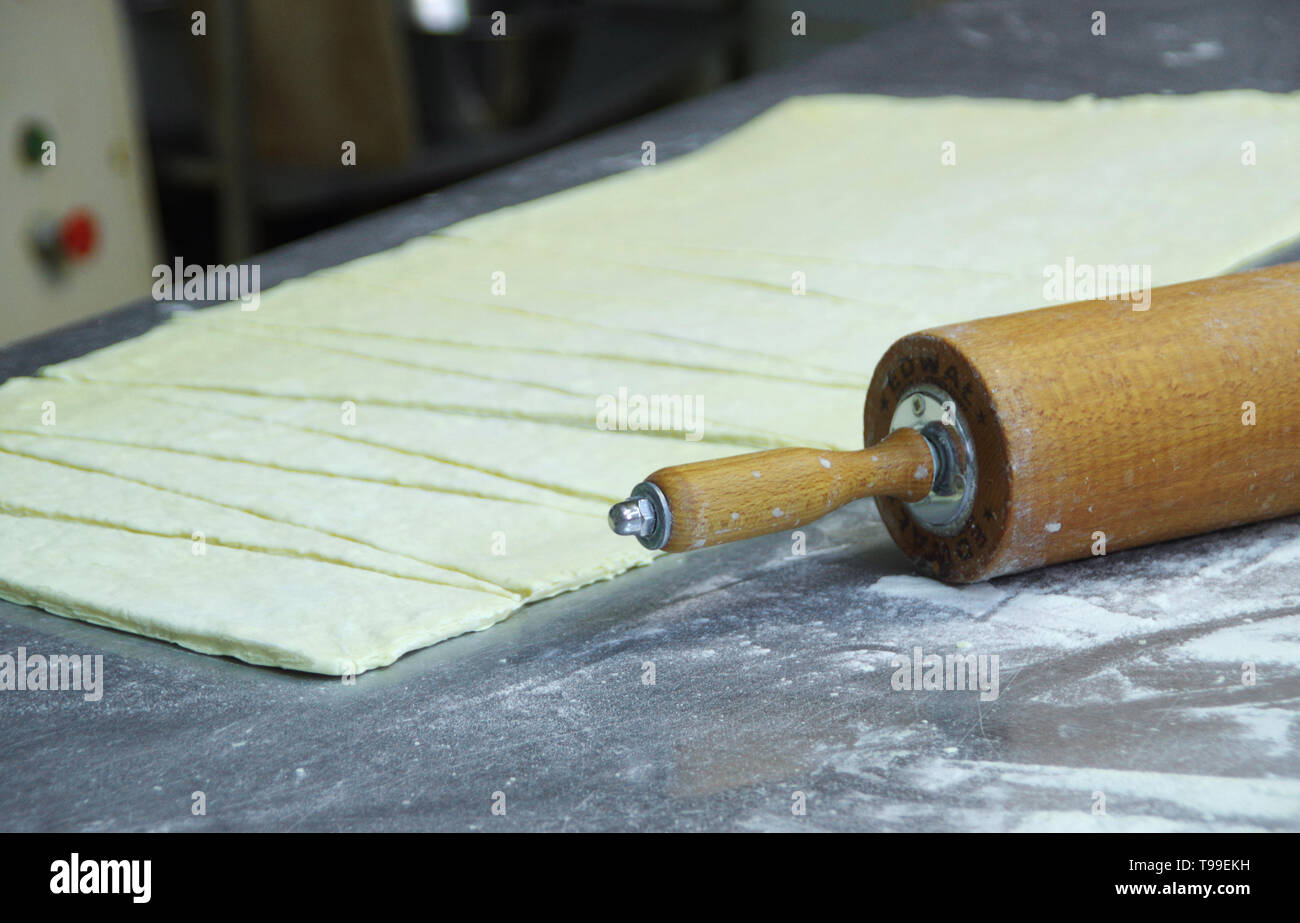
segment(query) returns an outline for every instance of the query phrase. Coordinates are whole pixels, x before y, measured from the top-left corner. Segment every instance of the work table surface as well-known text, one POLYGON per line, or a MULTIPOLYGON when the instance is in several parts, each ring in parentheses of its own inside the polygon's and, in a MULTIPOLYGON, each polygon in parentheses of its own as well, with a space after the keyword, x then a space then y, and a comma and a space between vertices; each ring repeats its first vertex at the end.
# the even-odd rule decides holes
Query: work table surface
MULTIPOLYGON (((1 828, 90 830, 828 830, 1292 830, 1300 828, 1300 524, 1298 516, 1005 578, 959 592, 914 576, 867 503, 856 503, 807 529, 807 554, 795 554, 786 534, 663 560, 624 577, 527 607, 497 627, 414 653, 352 682, 259 668, 0 602, 0 651, 103 653, 104 698, 91 704, 75 693, 0 692, 1 828), (999 695, 891 689, 893 653, 999 653, 999 695), (202 791, 207 814, 192 814, 193 793, 202 791)), ((1300 6, 1256 1, 1109 3, 1107 36, 1090 35, 1091 3, 978 2, 952 5, 835 50, 813 63, 761 76, 276 251, 260 259, 264 286, 381 249, 464 218, 637 165, 642 139, 655 139, 662 161, 702 145, 788 96, 835 92, 1047 98, 1255 87, 1279 92, 1300 88, 1300 6)), ((1 379, 138 334, 160 321, 160 308, 146 302, 0 352, 1 379)))

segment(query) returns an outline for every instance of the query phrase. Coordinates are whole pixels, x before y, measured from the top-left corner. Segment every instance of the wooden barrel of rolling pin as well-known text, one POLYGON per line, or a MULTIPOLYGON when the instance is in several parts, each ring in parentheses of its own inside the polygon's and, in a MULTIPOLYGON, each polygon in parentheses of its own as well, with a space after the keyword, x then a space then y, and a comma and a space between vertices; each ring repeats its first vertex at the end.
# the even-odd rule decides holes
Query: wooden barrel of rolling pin
POLYGON ((969 429, 978 463, 978 482, 970 512, 960 528, 943 533, 924 527, 901 499, 877 496, 878 509, 895 542, 923 569, 946 581, 967 582, 1300 511, 1300 262, 1274 268, 1154 289, 1145 311, 1124 300, 1080 302, 943 327, 904 337, 888 349, 873 375, 865 410, 865 437, 869 445, 889 432, 901 399, 917 388, 932 387, 950 396, 969 429))
POLYGON ((1121 299, 1073 303, 932 329, 901 338, 880 359, 866 396, 864 451, 835 453, 809 449, 784 449, 662 469, 649 476, 610 516, 616 531, 636 535, 646 546, 681 551, 794 528, 856 498, 874 495, 883 521, 897 544, 925 572, 949 582, 968 582, 1300 511, 1300 262, 1283 266, 1156 289, 1141 303, 1121 299))

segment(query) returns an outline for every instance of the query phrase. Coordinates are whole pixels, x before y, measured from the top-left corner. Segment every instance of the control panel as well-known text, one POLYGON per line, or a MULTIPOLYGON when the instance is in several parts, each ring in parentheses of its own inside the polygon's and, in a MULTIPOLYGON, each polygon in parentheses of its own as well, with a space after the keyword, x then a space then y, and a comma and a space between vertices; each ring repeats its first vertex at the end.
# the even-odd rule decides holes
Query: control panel
POLYGON ((0 344, 23 339, 108 310, 149 293, 159 252, 146 157, 134 104, 135 90, 122 13, 114 2, 65 3, 42 0, 0 0, 0 215, 0 344))

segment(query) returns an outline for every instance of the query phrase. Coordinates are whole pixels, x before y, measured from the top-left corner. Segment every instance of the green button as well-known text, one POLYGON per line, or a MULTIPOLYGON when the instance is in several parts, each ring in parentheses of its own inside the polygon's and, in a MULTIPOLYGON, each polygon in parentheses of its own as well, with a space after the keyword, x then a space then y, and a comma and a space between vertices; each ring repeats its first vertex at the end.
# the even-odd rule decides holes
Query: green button
POLYGON ((24 158, 30 163, 35 164, 40 163, 44 150, 45 143, 50 140, 49 132, 43 125, 37 122, 30 122, 23 128, 20 144, 24 158))

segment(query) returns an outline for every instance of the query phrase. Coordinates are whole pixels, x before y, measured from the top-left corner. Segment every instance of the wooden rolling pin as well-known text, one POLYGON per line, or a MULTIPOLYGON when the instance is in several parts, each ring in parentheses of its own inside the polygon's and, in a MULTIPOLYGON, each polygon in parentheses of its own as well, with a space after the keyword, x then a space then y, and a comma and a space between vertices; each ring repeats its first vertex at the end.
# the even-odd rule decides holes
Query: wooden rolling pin
POLYGON ((796 528, 858 498, 873 496, 890 535, 923 572, 949 582, 966 582, 1300 512, 1300 262, 1154 290, 1144 311, 1128 300, 1096 300, 1044 308, 923 331, 895 341, 876 367, 865 402, 865 449, 855 452, 779 449, 657 470, 609 513, 616 533, 636 535, 646 547, 678 552, 796 528))

